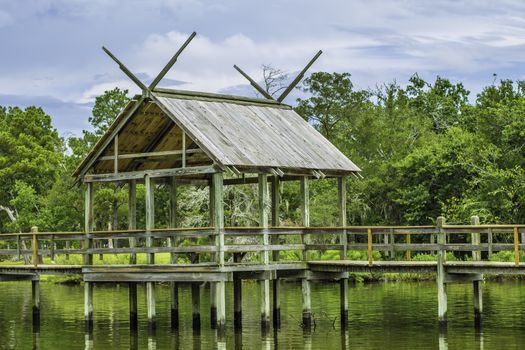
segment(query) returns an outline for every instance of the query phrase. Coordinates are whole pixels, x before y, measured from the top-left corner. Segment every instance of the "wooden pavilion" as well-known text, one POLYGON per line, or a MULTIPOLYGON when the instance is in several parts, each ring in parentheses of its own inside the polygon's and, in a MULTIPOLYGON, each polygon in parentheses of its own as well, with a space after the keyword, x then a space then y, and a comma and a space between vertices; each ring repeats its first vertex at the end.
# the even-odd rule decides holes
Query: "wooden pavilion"
MULTIPOLYGON (((346 225, 345 177, 360 172, 359 168, 283 101, 318 56, 320 51, 278 99, 274 99, 243 72, 235 66, 264 97, 254 98, 158 88, 157 85, 174 63, 195 34, 192 35, 149 86, 145 85, 112 54, 104 48, 120 67, 142 90, 142 94, 133 98, 75 171, 74 176, 87 186, 85 201, 86 205, 85 232, 93 233, 93 182, 127 183, 129 187, 129 230, 136 229, 136 208, 135 187, 137 182, 144 182, 146 191, 146 220, 145 237, 147 247, 154 247, 153 235, 147 235, 155 228, 153 190, 156 182, 169 183, 172 195, 172 218, 176 216, 175 196, 177 184, 190 183, 210 187, 210 219, 215 235, 215 263, 219 268, 225 265, 223 186, 246 183, 259 183, 260 225, 265 231, 262 244, 268 246, 271 227, 278 227, 279 194, 277 189, 280 181, 295 180, 301 183, 303 226, 309 226, 308 179, 329 177, 338 179, 341 227, 346 225), (272 185, 270 199, 269 181, 272 185)), ((223 329, 225 322, 225 283, 219 280, 213 283, 212 316, 219 329, 223 329)), ((263 328, 269 324, 270 306, 270 279, 263 279, 261 283, 263 328)), ((147 282, 148 317, 154 327, 155 317, 154 283, 147 282)), ((92 321, 92 283, 86 281, 85 321, 92 321)), ((308 299, 303 302, 303 319, 308 325, 310 316, 309 302, 309 281, 303 280, 303 295, 308 299)), ((261 265, 269 265, 272 259, 269 250, 261 249, 261 265)), ((130 307, 136 311, 136 289, 130 288, 130 307)), ((86 254, 85 265, 92 265, 92 255, 86 254)), ((148 256, 148 264, 155 264, 153 251, 148 256)), ((278 282, 274 287, 274 298, 278 298, 278 282)), ((345 280, 341 285, 345 295, 347 286, 345 280)), ((86 242, 88 249, 93 243, 88 238, 86 242)), ((274 312, 278 306, 278 300, 274 300, 274 312)))

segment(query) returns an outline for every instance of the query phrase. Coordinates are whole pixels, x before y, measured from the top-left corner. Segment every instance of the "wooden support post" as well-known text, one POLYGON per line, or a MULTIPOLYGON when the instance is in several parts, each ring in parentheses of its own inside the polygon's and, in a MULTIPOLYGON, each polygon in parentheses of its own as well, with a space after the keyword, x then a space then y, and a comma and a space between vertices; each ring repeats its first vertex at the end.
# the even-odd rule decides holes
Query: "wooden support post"
POLYGON ((395 229, 391 228, 389 234, 389 245, 390 243, 389 257, 391 260, 395 260, 395 251, 394 247, 395 241, 394 230, 395 229))
MULTIPOLYGON (((93 261, 92 255, 90 251, 92 248, 92 239, 88 236, 93 232, 94 226, 93 199, 93 183, 86 183, 85 200, 85 234, 84 247, 86 251, 84 257, 84 265, 92 265, 93 261)), ((86 330, 91 331, 93 326, 93 286, 92 282, 84 282, 84 314, 86 330)))
POLYGON ((437 284, 438 300, 438 319, 441 326, 446 326, 447 318, 447 300, 445 280, 445 273, 444 266, 446 254, 445 248, 442 246, 446 244, 446 233, 443 228, 445 224, 445 218, 441 216, 437 218, 436 227, 437 225, 437 242, 440 246, 437 252, 437 273, 436 280, 437 284))
MULTIPOLYGON (((302 316, 303 326, 306 331, 310 330, 312 322, 311 309, 311 303, 310 282, 307 278, 301 279, 302 291, 302 316)), ((300 192, 301 204, 302 224, 305 228, 310 226, 309 201, 309 188, 308 177, 305 176, 300 179, 300 192)), ((303 253, 303 260, 307 262, 309 257, 308 255, 306 247, 303 253)), ((303 235, 303 244, 309 244, 309 236, 304 234, 303 235)))
MULTIPOLYGON (((265 249, 262 252, 261 260, 264 265, 269 265, 269 252, 267 249, 269 245, 269 235, 268 231, 269 227, 269 197, 267 175, 265 174, 258 174, 258 181, 259 203, 259 225, 263 230, 263 245, 265 249)), ((260 281, 261 295, 261 329, 267 332, 270 328, 270 280, 265 279, 260 281)))
MULTIPOLYGON (((272 177, 271 196, 271 221, 272 227, 280 227, 280 179, 277 175, 272 177)), ((272 283, 273 313, 273 322, 274 328, 279 328, 281 324, 280 305, 280 280, 277 278, 275 278, 272 283)), ((279 244, 279 236, 275 235, 271 235, 271 244, 279 244)), ((279 251, 272 251, 272 257, 273 261, 279 261, 279 251)))
MULTIPOLYGON (((138 327, 138 317, 137 294, 137 284, 134 282, 128 282, 129 313, 130 327, 132 330, 136 330, 138 327)), ((128 183, 128 229, 132 230, 136 229, 136 180, 130 180, 128 183)), ((136 238, 130 236, 129 240, 129 244, 130 248, 136 248, 136 238)), ((130 253, 130 264, 136 264, 136 253, 130 253)))
MULTIPOLYGON (((170 189, 170 228, 174 228, 178 227, 177 199, 178 185, 176 177, 171 177, 169 189, 170 189)), ((178 289, 178 284, 175 282, 170 282, 170 290, 171 304, 170 308, 171 312, 171 325, 172 329, 178 329, 179 325, 179 312, 178 289)), ((177 237, 168 237, 167 243, 169 247, 173 247, 177 246, 178 242, 177 237)), ((170 264, 177 264, 177 253, 170 253, 170 264)))
POLYGON ((39 325, 40 321, 40 293, 39 280, 33 280, 31 281, 32 285, 32 303, 33 301, 32 310, 32 319, 33 325, 39 325))
MULTIPOLYGON (((346 206, 346 177, 340 177, 337 179, 338 183, 338 197, 339 219, 339 224, 342 228, 342 231, 340 239, 341 246, 340 257, 341 261, 347 259, 348 241, 346 227, 347 223, 346 206)), ((340 317, 341 327, 346 328, 348 325, 348 278, 341 278, 339 282, 340 286, 340 317)))
POLYGON ((199 330, 201 326, 200 311, 200 287, 199 283, 192 283, 191 286, 192 311, 192 325, 194 330, 199 330))
MULTIPOLYGON (((234 276, 233 285, 234 309, 234 326, 236 330, 242 329, 242 279, 238 277, 234 276)), ((240 253, 234 253, 234 262, 238 263, 241 261, 242 257, 240 253)))
MULTIPOLYGON (((215 229, 216 239, 215 244, 217 249, 216 260, 219 266, 224 266, 224 215, 223 192, 223 173, 214 173, 212 176, 212 206, 211 211, 213 214, 213 221, 215 229)), ((225 332, 226 321, 225 310, 225 282, 215 282, 215 294, 214 298, 217 310, 217 330, 220 337, 224 336, 225 332)))
MULTIPOLYGON (((145 215, 146 219, 146 233, 150 234, 152 229, 154 229, 154 184, 149 175, 144 176, 145 188, 145 207, 146 211, 145 215)), ((153 282, 146 282, 146 289, 147 311, 149 331, 154 331, 156 328, 156 316, 155 293, 155 286, 153 282)), ((154 253, 147 253, 147 264, 154 264, 154 253)), ((146 236, 146 247, 153 247, 153 240, 151 236, 146 236)))

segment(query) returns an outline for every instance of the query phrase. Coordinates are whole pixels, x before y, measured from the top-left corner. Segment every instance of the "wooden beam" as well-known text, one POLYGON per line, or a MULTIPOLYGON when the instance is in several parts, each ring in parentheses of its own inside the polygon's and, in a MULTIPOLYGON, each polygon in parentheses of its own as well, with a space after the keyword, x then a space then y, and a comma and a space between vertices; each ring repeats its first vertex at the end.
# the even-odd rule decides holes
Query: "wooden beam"
POLYGON ((181 168, 176 168, 153 170, 136 171, 124 173, 112 174, 114 173, 84 175, 84 182, 88 183, 93 182, 110 182, 127 180, 140 179, 147 175, 151 178, 175 176, 180 176, 202 174, 209 174, 217 171, 215 165, 207 165, 209 166, 204 166, 181 168))
POLYGON ((119 152, 118 147, 119 143, 118 138, 118 132, 115 136, 114 141, 114 158, 113 156, 114 162, 114 173, 117 174, 118 172, 118 154, 119 152))
POLYGON ((118 64, 120 69, 144 92, 149 91, 148 87, 145 86, 128 68, 115 56, 105 47, 103 46, 102 48, 104 52, 118 64))
MULTIPOLYGON (((148 175, 144 177, 146 194, 145 195, 146 221, 146 232, 149 233, 154 229, 154 183, 152 178, 148 175)), ((155 294, 155 286, 153 282, 147 282, 146 285, 147 313, 149 329, 153 331, 156 327, 156 317, 155 294)), ((147 253, 147 264, 154 264, 154 253, 147 253)), ((149 248, 153 246, 153 241, 152 237, 146 237, 146 247, 149 248)))
POLYGON ((278 102, 282 102, 293 89, 300 81, 304 76, 305 73, 318 58, 322 53, 320 49, 317 53, 309 62, 298 75, 287 88, 277 99, 278 102))
POLYGON ((148 87, 149 90, 153 90, 162 79, 176 62, 178 58, 182 52, 188 45, 193 39, 196 35, 196 32, 193 32, 174 55, 168 62, 164 68, 159 73, 148 87))
POLYGON ((258 84, 240 68, 236 65, 232 66, 245 78, 249 81, 252 87, 253 87, 266 98, 269 99, 273 100, 273 97, 265 90, 258 84))
POLYGON ((225 265, 224 264, 224 215, 223 192, 223 173, 219 172, 212 175, 213 205, 212 203, 213 209, 212 210, 214 218, 213 219, 213 223, 215 227, 216 240, 215 244, 218 250, 217 258, 216 262, 221 266, 225 265))
MULTIPOLYGON (((194 154, 205 153, 200 149, 189 149, 185 152, 182 150, 157 151, 155 152, 144 152, 138 153, 122 154, 118 155, 117 159, 131 159, 142 158, 165 157, 175 155, 183 155, 183 160, 185 155, 186 154, 194 154)), ((117 157, 114 155, 112 156, 104 156, 99 158, 100 161, 107 160, 113 160, 117 157)))

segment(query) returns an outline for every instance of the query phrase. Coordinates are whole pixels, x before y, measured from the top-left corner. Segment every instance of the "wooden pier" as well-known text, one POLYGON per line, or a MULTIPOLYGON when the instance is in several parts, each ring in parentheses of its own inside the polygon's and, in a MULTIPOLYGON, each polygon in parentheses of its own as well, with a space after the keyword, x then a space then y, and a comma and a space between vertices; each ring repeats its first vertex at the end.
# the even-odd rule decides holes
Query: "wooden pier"
POLYGON ((39 278, 43 275, 81 275, 85 286, 84 302, 86 326, 90 329, 93 323, 93 286, 100 283, 128 283, 130 294, 130 327, 136 328, 138 318, 143 311, 137 309, 136 288, 138 283, 146 284, 147 309, 145 313, 152 331, 156 326, 155 284, 168 282, 171 289, 171 324, 174 329, 179 325, 178 298, 178 284, 190 283, 192 287, 193 328, 201 328, 199 290, 204 283, 210 283, 213 302, 209 311, 212 316, 212 327, 224 332, 226 312, 233 312, 235 328, 242 328, 242 280, 258 280, 261 286, 261 330, 265 332, 280 325, 279 283, 284 280, 299 280, 302 286, 296 291, 303 296, 302 325, 306 331, 312 326, 311 306, 313 297, 310 290, 310 282, 339 283, 341 287, 341 327, 348 327, 348 298, 352 297, 347 285, 348 273, 403 273, 434 274, 436 279, 436 295, 438 300, 437 321, 446 326, 447 316, 446 285, 450 283, 473 283, 475 325, 480 327, 483 313, 482 284, 484 274, 499 275, 525 275, 525 263, 520 263, 520 253, 525 247, 520 238, 525 229, 525 225, 479 225, 474 216, 472 225, 446 225, 443 218, 438 218, 436 226, 404 227, 342 227, 320 228, 293 227, 245 228, 224 228, 225 243, 223 249, 226 259, 223 265, 202 260, 190 263, 154 264, 155 255, 160 253, 209 255, 217 253, 215 228, 171 229, 153 229, 149 232, 137 230, 82 233, 63 232, 49 233, 33 231, 29 233, 7 234, 0 236, 5 248, 0 250, 3 256, 28 260, 29 264, 0 265, 0 281, 31 281, 33 300, 33 320, 38 324, 40 316, 39 278), (76 254, 87 256, 110 254, 144 254, 150 256, 148 264, 105 265, 95 264, 73 265, 57 265, 38 263, 44 258, 45 263, 60 256, 65 259, 66 254, 70 256, 76 254), (293 249, 299 259, 292 261, 245 262, 237 254, 244 252, 285 252, 293 249), (367 260, 352 261, 343 256, 336 260, 317 260, 325 251, 366 251, 367 260), (179 237, 209 237, 210 245, 176 247, 167 245, 179 237), (490 254, 507 249, 515 253, 513 262, 497 262, 488 260, 490 254), (436 261, 413 261, 406 252, 435 252, 436 261), (265 244, 237 244, 235 238, 243 236, 258 237, 262 242, 264 234, 270 237, 265 244), (234 297, 233 310, 226 310, 224 295, 226 288, 232 288, 234 297), (454 252, 459 259, 446 261, 446 251, 454 252), (108 248, 109 239, 118 242, 118 248, 108 248), (92 240, 90 247, 78 248, 86 240, 92 240), (373 260, 374 252, 381 252, 382 260, 373 260), (305 239, 311 243, 287 243, 296 240, 305 239), (136 240, 134 247, 129 247, 129 237, 136 240), (407 234, 412 236, 411 242, 407 244, 407 234), (302 258, 312 256, 312 260, 302 258))

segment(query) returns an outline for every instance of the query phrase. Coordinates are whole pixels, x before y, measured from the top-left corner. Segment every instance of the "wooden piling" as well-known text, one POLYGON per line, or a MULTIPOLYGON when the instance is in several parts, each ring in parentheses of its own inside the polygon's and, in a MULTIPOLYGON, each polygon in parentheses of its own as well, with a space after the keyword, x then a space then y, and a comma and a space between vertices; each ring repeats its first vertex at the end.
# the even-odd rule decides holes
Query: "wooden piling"
MULTIPOLYGON (((445 273, 444 266, 446 254, 445 248, 441 246, 437 252, 437 273, 436 277, 438 300, 438 320, 441 326, 446 326, 447 318, 447 300, 445 280, 445 273)), ((436 226, 438 231, 437 234, 437 243, 440 245, 444 245, 446 242, 446 236, 445 232, 442 227, 445 225, 445 218, 441 216, 437 218, 436 226)))
POLYGON ((86 328, 87 332, 88 331, 92 330, 93 326, 93 283, 91 282, 84 282, 84 316, 86 328))
POLYGON ((137 295, 137 284, 134 282, 129 282, 128 284, 129 306, 129 314, 130 328, 133 329, 137 329, 138 327, 138 318, 137 295))
MULTIPOLYGON (((233 286, 234 310, 234 326, 236 330, 242 329, 242 279, 234 275, 233 286)), ((240 263, 242 259, 241 253, 234 253, 234 263, 240 263)))
POLYGON ((199 283, 192 283, 191 285, 191 289, 192 311, 192 325, 194 330, 199 330, 201 326, 200 309, 200 287, 199 283))
POLYGON ((179 327, 179 307, 178 284, 175 282, 171 282, 170 285, 171 307, 170 306, 171 321, 171 325, 172 329, 178 329, 179 327))
POLYGON ((33 280, 31 281, 32 289, 32 319, 33 325, 38 325, 40 322, 40 291, 39 280, 33 280))
MULTIPOLYGON (((306 278, 301 279, 302 301, 302 316, 303 326, 305 330, 311 329, 312 320, 311 311, 311 302, 310 281, 306 278)), ((305 228, 310 226, 309 203, 309 188, 308 177, 305 176, 300 178, 300 192, 301 204, 302 224, 305 228)), ((303 260, 308 262, 309 256, 306 247, 303 253, 303 260)), ((303 235, 303 242, 305 245, 309 243, 309 239, 308 235, 303 235)))

